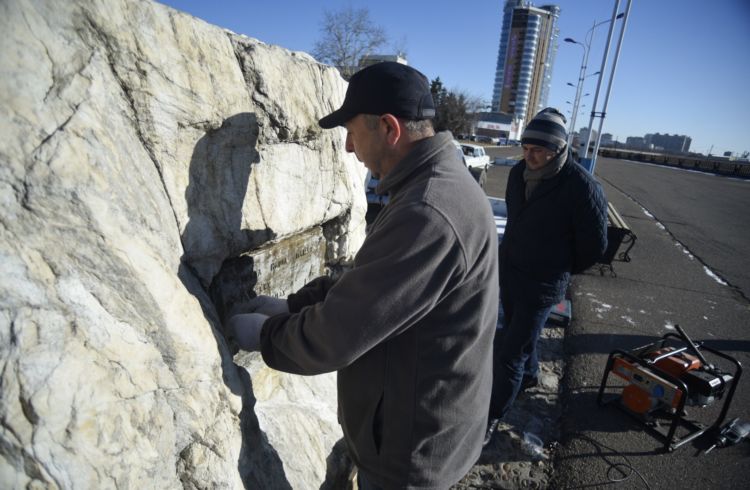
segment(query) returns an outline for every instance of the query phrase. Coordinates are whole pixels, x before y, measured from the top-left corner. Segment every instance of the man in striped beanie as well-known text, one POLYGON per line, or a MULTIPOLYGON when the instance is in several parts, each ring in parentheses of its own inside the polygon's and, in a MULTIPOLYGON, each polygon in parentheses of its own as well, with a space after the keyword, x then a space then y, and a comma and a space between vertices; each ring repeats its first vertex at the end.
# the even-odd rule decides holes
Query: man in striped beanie
POLYGON ((502 328, 496 331, 493 356, 493 385, 490 406, 490 419, 484 444, 489 443, 500 419, 506 414, 520 390, 538 385, 539 368, 536 353, 537 341, 552 308, 563 299, 571 274, 580 273, 594 264, 606 249, 607 203, 599 183, 582 167, 576 163, 566 143, 565 117, 555 108, 545 108, 529 122, 522 135, 523 159, 511 169, 506 188, 507 223, 500 249, 500 275, 501 301, 504 313, 502 328))
POLYGON ((548 179, 555 175, 559 172, 566 160, 565 158, 555 158, 555 165, 548 165, 556 156, 560 156, 566 148, 567 132, 565 128, 566 119, 560 112, 553 108, 546 108, 537 114, 528 124, 523 132, 521 140, 526 167, 524 171, 524 178, 526 182, 525 195, 527 199, 542 179, 548 179))
POLYGON ((542 110, 528 123, 522 135, 522 144, 536 145, 545 147, 556 153, 558 152, 565 146, 567 138, 567 132, 565 128, 566 120, 564 116, 556 109, 551 107, 542 110))

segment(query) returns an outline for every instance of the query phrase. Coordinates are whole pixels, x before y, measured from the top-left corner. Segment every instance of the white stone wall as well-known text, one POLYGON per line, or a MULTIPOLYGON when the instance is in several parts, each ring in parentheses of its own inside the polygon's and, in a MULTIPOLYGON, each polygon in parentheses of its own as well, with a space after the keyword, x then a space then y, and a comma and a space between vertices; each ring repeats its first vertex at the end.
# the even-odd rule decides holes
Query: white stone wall
POLYGON ((300 264, 284 280, 274 259, 256 260, 256 276, 267 277, 274 262, 274 280, 263 283, 270 293, 281 294, 314 276, 326 262, 351 258, 363 239, 365 208, 362 165, 344 151, 343 130, 322 131, 316 120, 340 105, 346 86, 336 71, 307 56, 227 32, 157 3, 137 0, 4 0, 0 6, 0 252, 0 488, 318 488, 331 474, 330 455, 340 433, 336 420, 334 375, 307 378, 281 374, 266 368, 257 354, 240 356, 237 368, 226 348, 209 288, 227 259, 280 246, 277 257, 300 237, 318 236, 300 264), (315 232, 328 227, 340 231, 333 237, 315 232))

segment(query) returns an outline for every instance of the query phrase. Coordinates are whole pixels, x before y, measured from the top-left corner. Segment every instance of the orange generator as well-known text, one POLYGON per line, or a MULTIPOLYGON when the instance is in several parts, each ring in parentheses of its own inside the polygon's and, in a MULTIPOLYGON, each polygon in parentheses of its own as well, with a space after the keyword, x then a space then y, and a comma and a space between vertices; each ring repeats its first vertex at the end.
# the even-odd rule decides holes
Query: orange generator
POLYGON ((644 423, 653 434, 665 443, 664 450, 671 451, 698 437, 710 429, 719 427, 725 418, 741 373, 741 365, 736 359, 691 340, 680 326, 675 326, 680 335, 668 333, 658 341, 630 351, 615 350, 609 356, 596 401, 601 405, 615 404, 644 423), (687 418, 686 406, 706 407, 724 397, 724 403, 718 416, 713 423, 705 424, 687 418), (731 374, 709 363, 704 355, 704 351, 716 357, 724 359, 735 366, 731 374), (616 387, 617 393, 605 400, 605 393, 611 373, 625 381, 625 385, 616 387), (666 431, 661 429, 656 421, 660 418, 666 418, 669 422, 666 431), (681 437, 675 437, 679 426, 687 428, 687 434, 681 437))

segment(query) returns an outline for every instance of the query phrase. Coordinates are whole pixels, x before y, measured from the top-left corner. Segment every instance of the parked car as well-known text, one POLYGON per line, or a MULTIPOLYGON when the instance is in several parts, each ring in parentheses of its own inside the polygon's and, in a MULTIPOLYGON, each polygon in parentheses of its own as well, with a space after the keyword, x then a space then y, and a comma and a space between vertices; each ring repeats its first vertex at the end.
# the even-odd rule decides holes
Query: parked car
POLYGON ((469 144, 461 144, 460 146, 463 154, 464 162, 474 178, 479 183, 480 187, 484 188, 487 178, 487 173, 490 163, 490 157, 486 154, 485 150, 482 146, 469 144))

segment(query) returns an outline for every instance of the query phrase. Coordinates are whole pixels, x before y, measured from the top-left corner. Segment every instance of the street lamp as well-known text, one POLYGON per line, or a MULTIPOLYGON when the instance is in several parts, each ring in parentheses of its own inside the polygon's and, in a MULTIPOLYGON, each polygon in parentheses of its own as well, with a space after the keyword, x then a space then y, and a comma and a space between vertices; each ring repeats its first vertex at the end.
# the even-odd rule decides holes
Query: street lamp
POLYGON ((589 50, 586 45, 571 38, 565 38, 564 41, 570 43, 577 44, 581 46, 583 50, 582 62, 580 68, 579 76, 577 85, 574 85, 568 81, 567 85, 575 87, 575 94, 571 118, 568 130, 567 146, 570 147, 575 127, 576 118, 578 111, 579 98, 582 82, 585 76, 586 65, 588 57, 589 50))
MULTIPOLYGON (((587 78, 586 71, 588 59, 595 28, 601 25, 612 22, 613 19, 607 19, 599 22, 595 22, 588 31, 585 37, 585 44, 578 41, 572 38, 564 38, 564 42, 580 45, 583 50, 583 55, 580 69, 578 82, 576 86, 576 93, 573 114, 571 118, 567 143, 570 147, 572 140, 572 135, 575 129, 576 119, 582 91, 584 78, 587 78)), ((614 19, 620 19, 624 14, 620 13, 614 19)), ((600 71, 588 76, 590 76, 602 73, 600 71)), ((574 86, 569 81, 567 85, 574 86)), ((617 0, 617 4, 619 5, 619 0, 617 0)))
POLYGON ((616 0, 612 15, 612 20, 624 17, 612 66, 609 78, 607 92, 605 96, 604 104, 601 112, 597 114, 596 110, 599 92, 601 85, 603 73, 605 71, 608 54, 614 28, 614 21, 610 26, 606 46, 603 55, 601 71, 602 73, 599 77, 592 107, 589 127, 593 126, 594 117, 600 117, 599 130, 596 139, 593 151, 592 158, 588 160, 588 153, 591 136, 591 132, 588 136, 584 152, 584 156, 580 161, 586 166, 590 166, 590 173, 594 173, 604 120, 614 77, 628 18, 632 5, 632 0, 628 0, 625 12, 615 15, 619 8, 620 0, 616 0))

